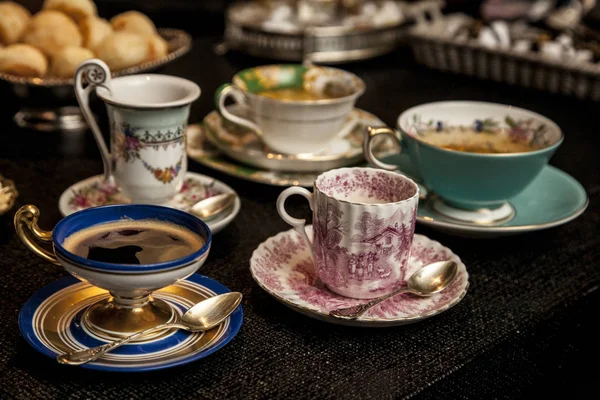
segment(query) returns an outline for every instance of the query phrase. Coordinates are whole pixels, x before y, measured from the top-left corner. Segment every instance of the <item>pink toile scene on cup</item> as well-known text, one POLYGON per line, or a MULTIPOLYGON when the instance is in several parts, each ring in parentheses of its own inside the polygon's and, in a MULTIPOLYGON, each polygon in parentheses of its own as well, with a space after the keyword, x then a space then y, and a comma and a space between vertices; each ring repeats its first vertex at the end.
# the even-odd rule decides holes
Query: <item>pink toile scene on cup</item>
POLYGON ((302 188, 290 188, 283 192, 278 201, 278 209, 283 219, 295 228, 303 230, 304 221, 289 217, 283 208, 283 203, 290 194, 300 194, 309 199, 313 213, 313 240, 304 239, 311 244, 317 275, 326 286, 334 292, 351 298, 371 298, 384 294, 405 283, 407 278, 406 268, 414 235, 418 202, 418 188, 412 180, 399 174, 368 168, 343 168, 324 173, 316 179, 313 194, 302 188))

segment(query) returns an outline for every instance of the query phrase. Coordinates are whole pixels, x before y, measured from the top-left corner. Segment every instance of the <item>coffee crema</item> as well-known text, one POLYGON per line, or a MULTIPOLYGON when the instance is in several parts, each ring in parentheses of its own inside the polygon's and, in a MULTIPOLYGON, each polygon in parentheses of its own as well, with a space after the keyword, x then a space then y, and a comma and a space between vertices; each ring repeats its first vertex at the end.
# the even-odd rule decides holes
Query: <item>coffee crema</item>
POLYGON ((543 147, 533 145, 529 142, 520 140, 515 140, 504 132, 480 132, 470 128, 458 127, 448 127, 442 133, 434 129, 425 130, 419 132, 419 138, 425 142, 434 146, 456 151, 485 154, 514 153, 529 152, 537 150, 543 147))
POLYGON ((205 240, 197 234, 186 228, 169 222, 152 219, 142 220, 123 220, 96 225, 83 229, 68 236, 61 245, 68 251, 79 256, 90 260, 114 264, 143 265, 166 262, 185 257, 200 249, 205 244, 205 240))

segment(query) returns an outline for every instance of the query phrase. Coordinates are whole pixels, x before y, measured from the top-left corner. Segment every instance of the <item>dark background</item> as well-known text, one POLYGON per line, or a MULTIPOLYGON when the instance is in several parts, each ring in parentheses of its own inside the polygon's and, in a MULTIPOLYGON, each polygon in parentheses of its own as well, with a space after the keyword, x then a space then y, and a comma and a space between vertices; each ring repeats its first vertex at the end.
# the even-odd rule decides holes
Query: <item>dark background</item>
MULTIPOLYGON (((100 15, 108 19, 112 16, 131 9, 138 10, 147 14, 154 20, 159 17, 164 27, 171 27, 183 29, 193 34, 222 33, 224 26, 224 14, 228 5, 235 2, 234 0, 95 0, 100 15)), ((475 16, 480 16, 480 7, 486 1, 478 0, 446 0, 444 12, 463 12, 475 16)), ((586 23, 595 28, 600 28, 600 2, 597 2, 594 8, 586 17, 586 23)), ((24 5, 33 12, 41 8, 43 0, 22 0, 18 2, 24 5)), ((558 0, 556 4, 568 2, 570 0, 558 0)), ((534 2, 534 0, 519 0, 525 2, 534 2)), ((407 0, 409 4, 417 0, 407 0)), ((501 0, 509 3, 511 0, 501 0)))
MULTIPOLYGON (((597 322, 600 299, 600 175, 598 103, 428 70, 415 64, 409 50, 402 48, 388 56, 342 66, 362 77, 369 88, 356 104, 392 125, 400 111, 421 103, 443 100, 479 100, 510 104, 536 111, 554 120, 565 131, 565 141, 550 163, 580 180, 590 197, 590 205, 581 217, 563 226, 543 231, 489 240, 466 239, 443 234, 418 224, 417 231, 451 248, 467 264, 471 286, 465 298, 454 308, 425 322, 389 329, 351 329, 320 322, 290 311, 256 286, 247 269, 251 252, 265 239, 289 227, 276 215, 274 202, 282 188, 251 183, 213 171, 191 161, 189 170, 212 176, 232 186, 242 198, 242 209, 236 219, 215 237, 209 260, 200 272, 244 294, 244 323, 238 335, 219 352, 186 366, 144 374, 119 374, 99 373, 59 365, 30 348, 18 332, 17 319, 20 308, 38 289, 68 274, 38 258, 20 243, 12 228, 11 213, 0 217, 0 399, 269 399, 308 398, 331 399, 528 399, 542 396, 578 398, 597 392, 598 355, 597 322)), ((0 173, 15 180, 20 194, 16 207, 32 202, 42 210, 40 226, 48 230, 61 219, 57 206, 58 196, 72 183, 102 172, 102 163, 91 133, 45 133, 16 128, 12 120, 13 113, 30 102, 11 96, 4 84, 0 91, 8 104, 0 110, 3 140, 0 146, 0 173)), ((190 123, 197 123, 213 109, 212 93, 236 72, 245 67, 273 62, 232 53, 223 57, 215 55, 211 46, 222 39, 222 2, 205 1, 168 2, 168 10, 150 7, 160 2, 98 2, 101 16, 108 17, 130 8, 139 9, 154 17, 158 27, 182 27, 195 35, 192 51, 159 72, 193 79, 203 90, 201 98, 191 106, 190 123)), ((309 215, 308 207, 301 199, 289 198, 291 215, 309 215)), ((104 122, 104 105, 95 103, 94 110, 104 122)))

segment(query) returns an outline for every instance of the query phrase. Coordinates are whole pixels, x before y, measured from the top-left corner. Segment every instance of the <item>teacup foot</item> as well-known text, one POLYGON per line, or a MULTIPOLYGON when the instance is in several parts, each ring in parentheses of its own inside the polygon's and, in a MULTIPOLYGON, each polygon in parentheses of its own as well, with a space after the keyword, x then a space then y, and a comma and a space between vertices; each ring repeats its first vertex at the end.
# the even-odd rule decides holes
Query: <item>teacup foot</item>
POLYGON ((496 208, 485 208, 470 210, 458 208, 451 205, 445 202, 437 196, 431 203, 433 210, 446 217, 464 223, 482 225, 497 225, 505 223, 513 219, 516 214, 514 207, 510 203, 506 202, 496 208))
MULTIPOLYGON (((113 297, 94 304, 87 309, 82 317, 82 325, 92 334, 104 340, 112 341, 158 325, 176 321, 180 315, 165 301, 147 296, 139 299, 126 299, 113 297)), ((144 341, 153 340, 167 336, 171 333, 172 329, 166 329, 142 337, 134 341, 144 341)))

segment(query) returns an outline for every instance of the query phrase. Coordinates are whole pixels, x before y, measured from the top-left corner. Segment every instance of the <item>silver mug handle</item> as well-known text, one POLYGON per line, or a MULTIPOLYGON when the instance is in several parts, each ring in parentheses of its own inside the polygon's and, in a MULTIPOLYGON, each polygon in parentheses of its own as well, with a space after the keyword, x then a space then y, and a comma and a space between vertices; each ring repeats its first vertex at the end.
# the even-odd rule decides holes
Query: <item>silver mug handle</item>
POLYGON ((109 90, 107 84, 111 78, 111 73, 109 68, 105 62, 99 59, 89 59, 81 63, 78 67, 75 73, 74 86, 75 94, 83 115, 94 136, 96 142, 100 150, 104 166, 104 181, 112 180, 112 167, 111 156, 101 131, 93 115, 89 106, 89 94, 98 87, 103 87, 109 90), (86 82, 87 86, 83 87, 86 82))
POLYGON ((288 197, 292 195, 301 195, 307 199, 311 210, 314 211, 314 196, 310 191, 302 187, 292 186, 282 191, 278 197, 276 203, 278 213, 285 222, 292 226, 295 231, 301 236, 310 250, 314 261, 314 253, 312 244, 306 232, 305 228, 306 220, 295 218, 289 215, 285 209, 285 202, 288 197))

